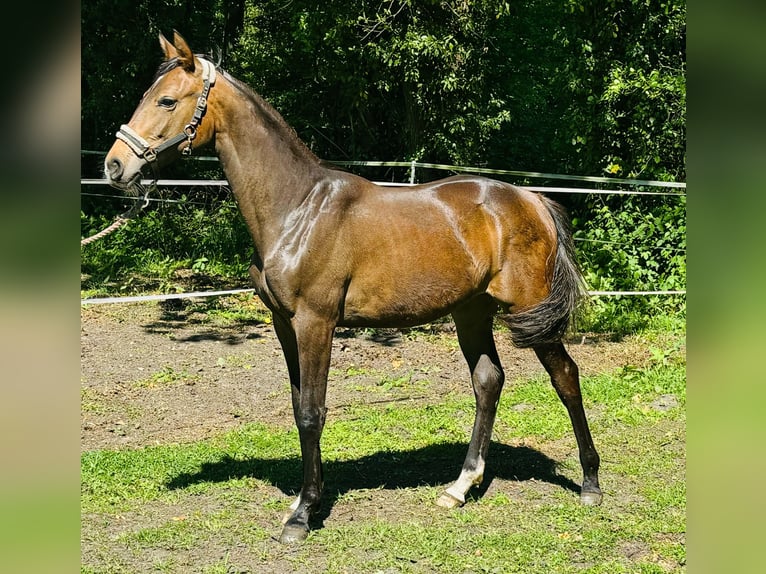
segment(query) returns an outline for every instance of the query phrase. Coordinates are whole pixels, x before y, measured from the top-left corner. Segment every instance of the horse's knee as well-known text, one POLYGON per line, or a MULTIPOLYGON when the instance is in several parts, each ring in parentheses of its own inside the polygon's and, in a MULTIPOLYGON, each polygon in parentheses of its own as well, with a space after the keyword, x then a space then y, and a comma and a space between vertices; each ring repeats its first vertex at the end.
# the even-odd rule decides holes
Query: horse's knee
POLYGON ((502 386, 504 382, 504 373, 501 367, 495 363, 486 355, 482 355, 477 363, 472 376, 474 383, 484 389, 491 391, 495 390, 502 386))
POLYGON ((323 428, 325 422, 327 409, 323 407, 318 407, 314 408, 301 409, 299 412, 295 413, 295 419, 299 432, 304 433, 319 433, 323 428))
POLYGON ((499 398, 504 382, 505 376, 503 371, 499 364, 494 363, 487 355, 482 355, 472 373, 472 380, 477 399, 481 401, 486 401, 491 404, 496 404, 499 398))

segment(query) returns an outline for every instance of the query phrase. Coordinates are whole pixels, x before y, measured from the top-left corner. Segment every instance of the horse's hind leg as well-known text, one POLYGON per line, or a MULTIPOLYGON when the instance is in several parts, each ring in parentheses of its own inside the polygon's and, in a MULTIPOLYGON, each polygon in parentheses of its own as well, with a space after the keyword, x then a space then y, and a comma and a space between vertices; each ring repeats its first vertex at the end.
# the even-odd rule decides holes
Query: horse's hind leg
POLYGON ((437 504, 450 508, 464 504, 466 494, 472 486, 480 484, 483 479, 485 462, 497 408, 504 380, 504 376, 493 339, 492 325, 495 302, 487 296, 471 302, 453 313, 460 346, 469 366, 476 403, 475 421, 467 454, 460 476, 438 499, 437 504))
POLYGON ((534 351, 550 376, 553 385, 558 395, 568 411, 578 446, 580 460, 584 475, 581 491, 581 502, 586 505, 599 505, 602 500, 602 493, 599 487, 598 474, 600 460, 592 440, 583 406, 580 388, 578 367, 568 354, 561 343, 534 345, 534 351))

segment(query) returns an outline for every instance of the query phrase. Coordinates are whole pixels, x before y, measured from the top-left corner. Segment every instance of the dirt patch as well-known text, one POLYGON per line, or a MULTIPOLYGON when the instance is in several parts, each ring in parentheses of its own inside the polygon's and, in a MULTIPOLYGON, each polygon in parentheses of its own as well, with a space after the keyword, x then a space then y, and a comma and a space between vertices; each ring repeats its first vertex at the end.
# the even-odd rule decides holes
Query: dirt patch
MULTIPOLYGON (((265 320, 236 320, 216 321, 175 301, 161 304, 123 304, 83 307, 81 314, 81 373, 82 395, 81 446, 84 451, 197 440, 249 422, 258 422, 285 427, 293 424, 286 368, 279 344, 271 325, 265 320)), ((327 403, 329 415, 347 405, 404 401, 427 404, 437 402, 447 393, 472 393, 466 367, 451 323, 440 323, 421 329, 360 331, 339 329, 334 340, 327 403)), ((629 365, 641 366, 651 359, 646 344, 629 338, 617 342, 581 335, 568 342, 568 349, 584 375, 607 372, 629 365)), ((500 332, 496 342, 506 373, 507 388, 518 378, 545 375, 532 351, 513 348, 507 334, 500 332)))

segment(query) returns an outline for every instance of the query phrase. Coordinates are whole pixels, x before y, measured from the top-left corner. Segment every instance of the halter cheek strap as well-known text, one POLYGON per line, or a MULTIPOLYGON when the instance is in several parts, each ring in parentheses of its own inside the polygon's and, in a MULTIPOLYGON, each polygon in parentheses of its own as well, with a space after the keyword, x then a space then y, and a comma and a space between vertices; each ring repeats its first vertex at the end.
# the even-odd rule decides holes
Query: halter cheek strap
POLYGON ((168 149, 175 148, 184 141, 188 142, 186 147, 181 151, 185 155, 191 155, 192 141, 196 138, 197 128, 206 110, 209 92, 216 80, 216 73, 215 66, 206 59, 198 58, 202 66, 203 89, 198 99, 192 119, 184 128, 183 132, 167 140, 153 149, 147 141, 126 124, 122 125, 117 133, 116 137, 127 144, 135 154, 150 163, 156 161, 158 155, 168 149))

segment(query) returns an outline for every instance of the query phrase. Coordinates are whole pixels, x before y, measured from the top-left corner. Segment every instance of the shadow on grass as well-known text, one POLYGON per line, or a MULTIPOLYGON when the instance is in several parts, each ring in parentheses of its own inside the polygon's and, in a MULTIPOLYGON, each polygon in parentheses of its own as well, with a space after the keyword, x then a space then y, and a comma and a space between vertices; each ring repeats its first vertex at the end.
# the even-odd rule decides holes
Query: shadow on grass
POLYGON ((218 302, 211 302, 206 300, 190 302, 183 300, 172 299, 159 302, 161 313, 157 320, 143 325, 144 330, 151 334, 167 335, 172 334, 175 340, 181 342, 193 342, 218 341, 232 346, 242 344, 251 339, 258 339, 264 336, 257 332, 248 332, 249 328, 270 327, 270 323, 261 318, 254 316, 235 317, 231 318, 225 323, 213 323, 208 315, 211 310, 223 309, 218 302), (182 335, 180 333, 191 328, 195 329, 194 333, 182 335))
MULTIPOLYGON (((458 477, 467 449, 467 443, 443 443, 408 451, 382 452, 349 461, 324 461, 324 488, 322 508, 315 520, 319 526, 330 513, 336 501, 346 493, 358 489, 398 489, 424 486, 445 487, 458 477)), ((251 477, 269 482, 288 495, 296 496, 300 489, 302 464, 298 457, 237 460, 226 457, 215 463, 205 463, 198 472, 178 474, 165 485, 170 489, 182 489, 197 483, 210 482, 225 482, 231 479, 251 477)), ((536 450, 528 447, 515 447, 493 442, 490 447, 484 482, 472 491, 472 495, 482 497, 494 478, 521 482, 535 480, 546 482, 576 493, 580 493, 580 485, 557 473, 557 462, 536 450)))

